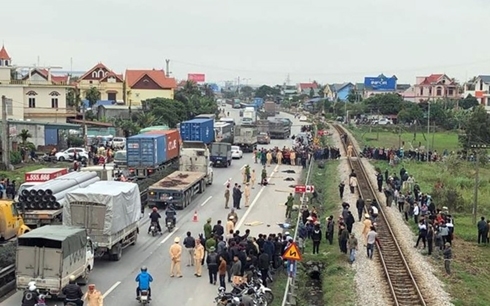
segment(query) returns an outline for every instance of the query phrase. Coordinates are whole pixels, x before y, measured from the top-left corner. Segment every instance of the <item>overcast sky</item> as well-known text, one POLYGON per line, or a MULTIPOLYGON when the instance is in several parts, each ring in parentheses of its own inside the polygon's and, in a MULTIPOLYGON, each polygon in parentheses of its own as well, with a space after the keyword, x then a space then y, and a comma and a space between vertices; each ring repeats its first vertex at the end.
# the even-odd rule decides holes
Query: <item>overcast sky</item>
POLYGON ((381 73, 398 76, 400 83, 414 83, 416 76, 438 73, 445 73, 462 81, 474 75, 490 73, 490 47, 488 18, 490 10, 490 0, 413 0, 409 1, 377 0, 334 1, 330 0, 177 0, 24 0, 8 2, 0 19, 1 37, 16 66, 36 64, 39 55, 41 65, 58 65, 69 71, 71 57, 74 71, 86 71, 100 61, 120 74, 127 68, 165 68, 165 59, 171 59, 171 73, 178 79, 186 78, 188 73, 206 73, 206 81, 221 82, 239 77, 252 84, 270 84, 283 83, 289 74, 292 83, 316 80, 321 83, 361 82, 365 76, 375 76, 381 73))

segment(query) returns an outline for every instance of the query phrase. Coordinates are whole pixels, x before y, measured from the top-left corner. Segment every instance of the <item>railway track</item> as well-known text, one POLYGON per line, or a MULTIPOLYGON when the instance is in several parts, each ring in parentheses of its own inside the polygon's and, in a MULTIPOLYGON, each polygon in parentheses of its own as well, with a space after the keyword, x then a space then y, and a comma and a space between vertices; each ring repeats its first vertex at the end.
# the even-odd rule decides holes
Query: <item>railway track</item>
MULTIPOLYGON (((426 302, 415 277, 412 273, 409 265, 398 243, 389 221, 385 215, 383 205, 378 204, 379 214, 376 223, 376 228, 378 235, 380 245, 377 244, 377 253, 387 282, 391 300, 391 305, 402 306, 407 306, 416 305, 427 306, 426 302)), ((369 175, 360 159, 355 147, 351 156, 348 160, 351 169, 355 171, 358 181, 358 191, 361 197, 367 202, 375 198, 378 203, 381 203, 377 195, 378 191, 372 184, 369 175)), ((344 128, 338 124, 334 124, 334 128, 338 131, 340 135, 346 135, 344 128)), ((349 141, 348 136, 343 144, 346 152, 349 141)))

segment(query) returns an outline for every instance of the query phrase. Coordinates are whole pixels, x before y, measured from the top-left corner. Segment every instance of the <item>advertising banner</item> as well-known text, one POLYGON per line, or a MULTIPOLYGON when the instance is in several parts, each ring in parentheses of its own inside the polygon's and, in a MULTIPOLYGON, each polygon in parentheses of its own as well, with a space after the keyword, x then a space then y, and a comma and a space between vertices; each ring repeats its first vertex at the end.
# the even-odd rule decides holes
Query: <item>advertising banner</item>
POLYGON ((396 85, 397 81, 396 78, 391 77, 391 78, 369 77, 365 77, 364 84, 364 85, 367 90, 382 91, 392 91, 396 90, 396 85))
POLYGON ((198 83, 205 82, 205 74, 193 73, 192 74, 188 74, 188 81, 192 81, 198 83))

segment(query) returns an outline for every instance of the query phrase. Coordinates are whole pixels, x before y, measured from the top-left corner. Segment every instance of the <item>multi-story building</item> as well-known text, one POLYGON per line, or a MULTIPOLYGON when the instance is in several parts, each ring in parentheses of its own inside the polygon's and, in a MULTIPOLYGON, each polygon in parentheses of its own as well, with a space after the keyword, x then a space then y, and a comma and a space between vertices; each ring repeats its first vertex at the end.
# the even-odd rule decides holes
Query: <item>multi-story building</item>
POLYGON ((89 90, 93 87, 97 88, 101 95, 100 100, 107 101, 112 101, 118 104, 124 104, 124 80, 122 74, 117 74, 102 63, 98 63, 79 78, 77 83, 82 99, 85 99, 85 92, 89 90))
POLYGON ((460 96, 458 91, 459 85, 455 80, 449 77, 445 74, 432 74, 429 76, 416 77, 416 82, 413 89, 414 97, 414 102, 421 102, 429 100, 440 99, 458 99, 460 96))
POLYGON ((136 106, 140 106, 143 100, 155 98, 161 98, 174 99, 174 92, 177 87, 176 79, 167 77, 163 70, 154 70, 126 70, 125 78, 127 95, 126 98, 129 105, 136 106))
POLYGON ((4 46, 0 50, 0 96, 6 96, 7 100, 7 115, 9 119, 16 120, 34 120, 39 122, 64 123, 67 116, 72 116, 73 112, 66 107, 66 93, 69 86, 69 76, 56 76, 51 73, 51 67, 25 67, 12 65, 12 59, 9 55, 4 46), (22 76, 19 72, 20 68, 28 68, 28 73, 22 76))

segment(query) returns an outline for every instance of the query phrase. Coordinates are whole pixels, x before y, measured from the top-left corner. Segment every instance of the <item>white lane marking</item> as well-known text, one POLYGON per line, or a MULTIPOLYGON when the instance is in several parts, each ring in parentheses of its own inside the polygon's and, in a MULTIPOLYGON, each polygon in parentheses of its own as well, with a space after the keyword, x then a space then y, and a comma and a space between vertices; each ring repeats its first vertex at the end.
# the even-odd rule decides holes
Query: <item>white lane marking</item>
POLYGON ((206 205, 208 201, 211 200, 212 196, 209 196, 201 205, 201 207, 205 205, 205 203, 206 205))
POLYGON ((105 298, 118 286, 121 284, 121 281, 118 281, 105 292, 102 297, 105 298))
MULTIPOLYGON (((240 219, 235 229, 239 229, 243 224, 250 213, 252 209, 257 202, 267 186, 262 186, 261 190, 258 193, 251 204, 248 208, 245 213, 240 219)), ((277 164, 273 171, 270 175, 268 179, 269 180, 273 177, 274 173, 276 173, 279 167, 277 164)))
POLYGON ((170 236, 174 236, 172 235, 180 228, 176 227, 175 227, 172 232, 167 235, 160 243, 160 245, 165 243, 165 242, 172 237, 170 236))

